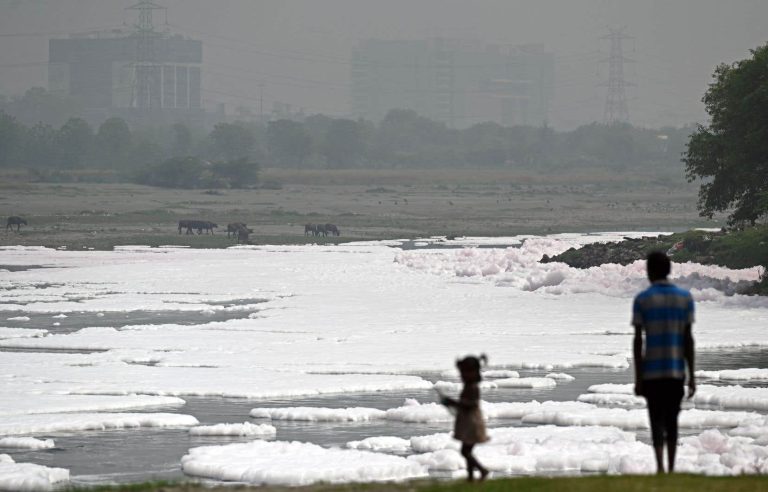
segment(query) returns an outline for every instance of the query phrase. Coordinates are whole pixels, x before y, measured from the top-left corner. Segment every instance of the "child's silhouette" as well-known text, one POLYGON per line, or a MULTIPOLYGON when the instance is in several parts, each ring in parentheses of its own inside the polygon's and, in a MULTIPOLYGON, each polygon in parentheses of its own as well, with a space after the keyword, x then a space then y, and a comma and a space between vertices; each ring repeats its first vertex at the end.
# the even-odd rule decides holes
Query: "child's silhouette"
POLYGON ((484 421, 480 408, 480 394, 478 385, 481 380, 480 361, 487 362, 485 354, 478 357, 468 356, 456 362, 464 386, 458 400, 441 395, 441 403, 447 407, 456 409, 456 418, 453 437, 462 442, 461 453, 467 462, 468 480, 474 480, 474 470, 477 469, 480 473, 480 480, 484 480, 488 474, 488 470, 479 463, 472 453, 474 446, 488 440, 484 421))

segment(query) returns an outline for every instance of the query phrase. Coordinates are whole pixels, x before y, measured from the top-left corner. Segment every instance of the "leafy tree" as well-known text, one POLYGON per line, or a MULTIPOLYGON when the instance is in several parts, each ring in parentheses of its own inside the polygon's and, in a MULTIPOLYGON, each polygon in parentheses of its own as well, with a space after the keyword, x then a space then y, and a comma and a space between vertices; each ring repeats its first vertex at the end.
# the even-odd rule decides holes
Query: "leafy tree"
POLYGON ((41 87, 31 87, 22 97, 4 101, 0 101, 0 109, 14 116, 23 124, 32 125, 41 122, 59 127, 69 118, 82 112, 80 107, 72 98, 52 93, 41 87))
POLYGON ((126 164, 128 161, 129 154, 133 147, 132 142, 132 135, 127 123, 121 118, 114 117, 108 119, 100 125, 96 137, 97 154, 102 163, 108 163, 109 167, 120 167, 126 164))
POLYGON ((365 149, 362 131, 360 124, 354 120, 344 119, 334 119, 329 128, 325 138, 324 153, 329 167, 336 168, 344 168, 354 166, 363 154, 365 149))
POLYGON ((210 135, 213 145, 213 152, 216 157, 222 157, 228 160, 233 160, 250 157, 256 141, 255 136, 252 131, 240 124, 234 123, 219 123, 214 128, 210 135))
POLYGON ((70 118, 59 130, 56 138, 58 150, 60 154, 62 163, 66 167, 80 167, 91 150, 93 145, 94 137, 93 131, 86 121, 80 118, 70 118))
POLYGON ((22 150, 23 142, 23 134, 24 130, 23 126, 18 123, 14 117, 0 110, 0 166, 8 166, 12 164, 22 150))
POLYGON ((279 121, 270 122, 267 129, 267 138, 269 154, 275 163, 284 166, 289 166, 302 167, 305 160, 310 154, 312 150, 312 140, 302 123, 289 120, 277 120, 279 121))
POLYGON ((213 164, 211 168, 214 179, 224 182, 233 188, 243 188, 258 184, 260 168, 258 164, 250 161, 247 159, 244 158, 235 160, 217 163, 213 164))
POLYGON ((29 166, 38 167, 54 167, 58 164, 57 159, 57 131, 50 125, 42 123, 38 123, 27 130, 24 145, 24 159, 29 166))
POLYGON ((684 159, 688 180, 705 179, 699 190, 699 210, 701 215, 711 218, 715 212, 730 210, 729 223, 754 223, 758 218, 768 214, 765 197, 768 192, 768 108, 768 44, 750 52, 752 57, 730 65, 724 64, 717 67, 714 73, 714 80, 703 98, 710 120, 709 126, 699 126, 690 137, 684 159))

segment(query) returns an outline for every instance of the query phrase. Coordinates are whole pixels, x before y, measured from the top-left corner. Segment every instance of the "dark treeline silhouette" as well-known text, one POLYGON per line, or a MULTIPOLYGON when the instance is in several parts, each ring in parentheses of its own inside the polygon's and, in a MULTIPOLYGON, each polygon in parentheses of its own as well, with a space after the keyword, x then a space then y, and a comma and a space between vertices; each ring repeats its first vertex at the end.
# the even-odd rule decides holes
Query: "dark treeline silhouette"
POLYGON ((279 120, 265 124, 250 122, 219 123, 211 130, 180 124, 131 128, 126 121, 113 116, 94 128, 80 117, 61 118, 62 108, 69 109, 66 103, 40 89, 31 89, 23 98, 15 100, 0 99, 0 167, 52 170, 105 169, 122 178, 153 185, 175 187, 250 186, 258 181, 258 163, 268 167, 304 169, 389 168, 517 168, 547 170, 599 167, 620 170, 681 173, 680 157, 693 127, 646 129, 624 124, 605 125, 594 123, 569 131, 556 131, 548 127, 513 126, 508 128, 492 122, 481 123, 465 129, 453 129, 408 110, 391 110, 379 124, 368 121, 313 115, 303 121, 279 120), (59 125, 50 122, 64 119, 59 125))

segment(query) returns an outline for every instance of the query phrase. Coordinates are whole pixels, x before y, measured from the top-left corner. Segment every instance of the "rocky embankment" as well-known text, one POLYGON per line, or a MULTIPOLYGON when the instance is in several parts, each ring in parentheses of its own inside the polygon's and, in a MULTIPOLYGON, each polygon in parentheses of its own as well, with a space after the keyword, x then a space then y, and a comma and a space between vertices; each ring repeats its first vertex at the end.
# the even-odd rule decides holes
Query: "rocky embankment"
MULTIPOLYGON (((711 231, 693 230, 682 233, 661 236, 637 238, 625 238, 622 242, 596 243, 584 246, 578 249, 572 248, 558 255, 550 257, 545 255, 540 261, 545 263, 550 262, 563 262, 574 268, 588 268, 609 263, 625 265, 645 258, 649 252, 657 250, 666 252, 674 262, 680 263, 691 262, 709 265, 717 265, 735 269, 751 268, 757 266, 768 267, 768 224, 741 230, 727 231, 711 231)), ((754 294, 768 295, 768 275, 764 274, 762 280, 756 284, 750 292, 754 294)))
POLYGON ((572 248, 560 254, 551 257, 544 255, 540 262, 544 263, 553 262, 563 262, 574 268, 588 268, 604 264, 611 263, 626 265, 645 258, 649 252, 657 250, 668 252, 680 239, 678 233, 670 236, 644 237, 640 238, 626 238, 621 242, 598 243, 589 244, 578 249, 572 248))

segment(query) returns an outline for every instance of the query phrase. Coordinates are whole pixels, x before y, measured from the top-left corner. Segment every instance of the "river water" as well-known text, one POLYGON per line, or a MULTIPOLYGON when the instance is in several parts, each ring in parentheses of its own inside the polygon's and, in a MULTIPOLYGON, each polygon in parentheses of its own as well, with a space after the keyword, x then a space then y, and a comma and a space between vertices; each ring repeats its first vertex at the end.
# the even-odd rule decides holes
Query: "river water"
MULTIPOLYGON (((70 469, 73 484, 86 485, 180 479, 186 478, 180 468, 181 457, 192 447, 248 441, 249 438, 213 436, 190 436, 187 429, 163 429, 142 428, 138 429, 41 436, 37 438, 54 438, 58 447, 49 450, 12 452, 15 460, 70 469)), ((305 406, 339 408, 359 406, 386 409, 401 406, 407 397, 424 402, 434 401, 436 395, 430 390, 402 392, 381 392, 369 394, 345 394, 311 397, 263 400, 185 397, 187 403, 183 407, 151 410, 193 414, 203 425, 249 421, 258 422, 248 416, 253 407, 274 407, 305 406)), ((374 436, 395 436, 404 438, 449 431, 451 423, 407 423, 384 421, 339 423, 274 421, 279 440, 310 442, 322 445, 343 447, 347 442, 374 436)), ((575 381, 561 382, 553 389, 497 389, 484 392, 483 399, 492 402, 505 402, 538 400, 573 401, 595 383, 628 383, 632 381, 632 369, 618 370, 575 368, 567 372, 575 377, 575 381)), ((768 367, 768 349, 704 352, 698 354, 698 368, 708 370, 737 369, 747 367, 768 367)), ((519 421, 491 420, 488 427, 520 425, 519 421)), ((543 376, 544 372, 522 370, 520 376, 543 376)), ((433 381, 447 378, 436 374, 418 374, 433 381)), ((649 442, 648 431, 637 431, 638 439, 649 442)), ((686 433, 697 433, 701 430, 690 430, 686 433)), ((746 382, 743 386, 758 385, 746 382)))

